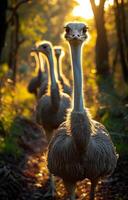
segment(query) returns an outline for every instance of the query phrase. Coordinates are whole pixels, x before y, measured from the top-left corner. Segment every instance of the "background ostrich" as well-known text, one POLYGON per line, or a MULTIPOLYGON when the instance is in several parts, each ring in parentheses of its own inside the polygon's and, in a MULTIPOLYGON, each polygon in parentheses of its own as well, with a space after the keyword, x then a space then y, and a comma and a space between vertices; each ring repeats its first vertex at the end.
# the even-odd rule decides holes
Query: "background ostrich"
POLYGON ((71 50, 73 74, 74 78, 74 94, 73 105, 72 110, 68 112, 67 120, 57 129, 55 137, 51 141, 49 146, 48 161, 48 165, 49 171, 53 174, 62 178, 64 182, 66 188, 70 196, 70 200, 75 200, 75 188, 76 182, 82 180, 86 178, 90 179, 91 183, 90 199, 93 200, 94 198, 94 191, 97 183, 99 179, 109 175, 113 172, 116 166, 117 160, 117 156, 112 142, 110 138, 109 134, 103 125, 91 119, 90 115, 84 105, 83 93, 82 84, 83 84, 82 79, 81 56, 81 48, 83 43, 87 37, 87 27, 82 23, 69 23, 66 27, 66 32, 65 37, 68 41, 70 45, 71 50))
MULTIPOLYGON (((34 50, 33 48, 31 52, 34 52, 35 57, 36 61, 36 65, 38 69, 38 73, 37 76, 31 79, 28 85, 28 88, 27 88, 29 92, 33 94, 37 97, 38 95, 38 90, 40 86, 41 88, 41 84, 46 81, 47 77, 46 73, 48 72, 44 71, 43 73, 42 68, 42 63, 41 59, 42 59, 39 54, 39 53, 34 51, 34 50)), ((40 93, 43 93, 43 91, 41 91, 39 94, 40 97, 41 94, 40 93)))
MULTIPOLYGON (((40 97, 45 94, 47 92, 48 86, 48 68, 47 63, 44 59, 44 66, 43 79, 42 79, 40 87, 38 91, 38 98, 42 98, 40 97)), ((41 56, 42 58, 42 55, 41 56)))
POLYGON ((70 97, 66 94, 61 92, 61 90, 57 81, 56 80, 54 69, 54 62, 53 49, 51 43, 47 42, 44 42, 37 47, 37 51, 42 52, 46 57, 48 61, 49 65, 49 72, 48 70, 49 77, 49 81, 50 83, 48 87, 48 91, 47 94, 43 95, 38 102, 38 104, 36 110, 36 116, 37 122, 43 126, 46 132, 46 135, 49 142, 55 128, 56 130, 58 127, 65 119, 67 109, 70 107, 70 97))
POLYGON ((62 86, 64 93, 66 93, 71 96, 72 94, 72 90, 68 82, 68 81, 62 72, 62 65, 61 67, 62 59, 62 55, 63 51, 61 47, 57 46, 55 47, 54 48, 55 55, 56 57, 57 65, 57 69, 58 79, 60 82, 62 86))

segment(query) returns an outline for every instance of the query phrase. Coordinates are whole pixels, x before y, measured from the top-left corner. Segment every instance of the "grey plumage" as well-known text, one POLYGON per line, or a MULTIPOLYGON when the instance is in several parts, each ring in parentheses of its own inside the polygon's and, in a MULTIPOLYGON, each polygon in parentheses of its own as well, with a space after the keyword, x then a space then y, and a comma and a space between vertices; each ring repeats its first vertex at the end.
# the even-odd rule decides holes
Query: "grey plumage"
POLYGON ((54 130, 59 127, 59 126, 65 119, 67 109, 70 107, 70 97, 66 94, 62 92, 57 81, 56 80, 54 72, 54 62, 52 46, 50 43, 46 42, 42 43, 44 44, 39 45, 38 50, 47 56, 49 63, 49 77, 51 82, 48 87, 48 92, 39 99, 36 110, 36 118, 38 123, 44 127, 48 140, 50 140, 54 130))
POLYGON ((86 38, 87 27, 81 23, 71 23, 66 26, 66 31, 65 38, 68 40, 71 47, 72 58, 74 79, 74 97, 73 108, 68 113, 66 120, 60 126, 57 130, 54 137, 51 141, 49 146, 48 159, 48 166, 50 173, 51 173, 62 178, 64 182, 66 188, 70 196, 70 200, 75 200, 75 196, 74 192, 75 190, 76 182, 82 180, 86 178, 90 179, 91 185, 90 200, 94 200, 94 191, 98 180, 112 174, 116 166, 117 160, 117 155, 109 134, 103 125, 93 120, 84 105, 83 99, 82 82, 81 56, 81 44, 86 38))
POLYGON ((38 93, 38 98, 42 98, 40 97, 43 96, 46 92, 47 94, 48 86, 48 78, 46 78, 43 82, 42 80, 38 93))
POLYGON ((41 84, 41 80, 42 74, 41 76, 41 71, 39 71, 37 76, 31 79, 29 83, 27 88, 29 93, 31 93, 35 95, 37 98, 38 92, 38 88, 39 88, 41 84))
POLYGON ((72 96, 72 91, 71 87, 70 87, 68 82, 66 78, 64 76, 59 79, 60 83, 62 86, 64 93, 68 94, 68 95, 72 96))
POLYGON ((57 176, 60 176, 64 181, 74 183, 83 179, 88 178, 91 180, 98 179, 103 176, 110 175, 116 167, 116 160, 117 160, 114 147, 112 143, 109 135, 103 125, 90 119, 86 110, 82 113, 76 112, 71 112, 68 117, 66 122, 61 125, 55 136, 51 142, 49 147, 48 162, 48 167, 51 173, 57 176))
POLYGON ((70 106, 70 99, 68 95, 64 94, 65 93, 59 94, 54 88, 50 91, 52 92, 52 97, 51 94, 47 93, 40 98, 42 99, 39 99, 36 109, 36 120, 39 124, 43 126, 46 132, 46 134, 49 141, 52 135, 54 130, 58 128, 59 126, 65 119, 67 108, 71 107, 70 106))
POLYGON ((61 61, 62 48, 58 46, 56 46, 55 48, 54 46, 55 57, 56 55, 57 67, 58 79, 62 87, 64 93, 65 93, 71 96, 72 94, 72 90, 71 86, 70 86, 68 81, 62 72, 61 61))
POLYGON ((43 96, 46 92, 47 94, 48 86, 48 68, 47 63, 48 62, 44 61, 44 66, 45 72, 43 72, 43 76, 40 87, 39 86, 38 94, 38 98, 42 98, 40 97, 43 96))

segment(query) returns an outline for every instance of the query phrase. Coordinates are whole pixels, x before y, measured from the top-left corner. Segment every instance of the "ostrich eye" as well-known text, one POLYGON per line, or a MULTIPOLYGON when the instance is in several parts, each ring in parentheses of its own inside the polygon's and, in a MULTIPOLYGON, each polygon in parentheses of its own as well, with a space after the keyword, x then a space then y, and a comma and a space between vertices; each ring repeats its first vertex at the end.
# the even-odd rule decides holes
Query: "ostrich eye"
POLYGON ((66 33, 69 33, 70 32, 70 28, 68 27, 66 27, 66 33))
POLYGON ((87 27, 84 27, 83 29, 83 33, 86 33, 87 31, 87 27))
POLYGON ((43 48, 46 49, 47 47, 47 45, 44 45, 43 48))

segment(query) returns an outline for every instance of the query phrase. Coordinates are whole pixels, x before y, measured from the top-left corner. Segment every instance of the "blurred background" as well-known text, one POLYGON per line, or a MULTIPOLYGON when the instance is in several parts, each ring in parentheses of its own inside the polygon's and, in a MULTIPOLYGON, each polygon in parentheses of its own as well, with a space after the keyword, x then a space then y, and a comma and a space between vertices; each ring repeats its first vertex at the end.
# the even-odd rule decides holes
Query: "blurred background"
POLYGON ((37 74, 35 58, 30 55, 31 49, 37 41, 48 40, 54 45, 62 45, 65 53, 62 67, 64 73, 72 85, 72 80, 70 56, 68 45, 63 37, 64 27, 65 23, 72 21, 78 21, 86 23, 88 26, 88 39, 83 48, 83 62, 84 84, 85 104, 89 109, 93 118, 103 123, 109 131, 117 148, 118 153, 122 155, 127 155, 128 151, 128 0, 69 0, 71 1, 63 0, 1 0, 0 3, 0 152, 12 153, 14 155, 21 155, 21 150, 16 142, 15 135, 14 133, 19 130, 14 119, 18 116, 23 116, 32 119, 33 117, 33 113, 36 102, 34 95, 28 93, 27 86, 31 78, 37 74))

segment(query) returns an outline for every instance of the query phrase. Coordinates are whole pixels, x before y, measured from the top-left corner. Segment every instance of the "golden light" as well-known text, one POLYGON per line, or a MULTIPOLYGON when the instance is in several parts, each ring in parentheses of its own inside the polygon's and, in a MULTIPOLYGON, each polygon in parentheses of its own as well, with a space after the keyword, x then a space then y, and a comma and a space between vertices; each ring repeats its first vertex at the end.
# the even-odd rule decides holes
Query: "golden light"
MULTIPOLYGON (((86 19, 90 19, 93 18, 93 14, 90 2, 90 0, 86 0, 86 4, 84 0, 75 0, 77 1, 79 5, 74 8, 73 13, 74 16, 78 16, 82 17, 86 19)), ((112 5, 114 0, 108 0, 107 2, 106 0, 105 7, 106 8, 108 8, 110 4, 111 5, 112 5)), ((99 0, 95 0, 95 1, 97 5, 99 4, 99 0)))
POLYGON ((85 1, 81 0, 77 0, 77 1, 79 5, 74 8, 73 13, 74 16, 79 16, 87 19, 92 18, 93 18, 93 13, 91 8, 90 1, 88 0, 86 0, 86 4, 85 1))

